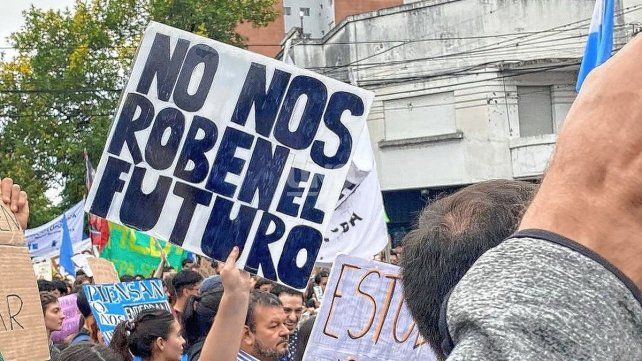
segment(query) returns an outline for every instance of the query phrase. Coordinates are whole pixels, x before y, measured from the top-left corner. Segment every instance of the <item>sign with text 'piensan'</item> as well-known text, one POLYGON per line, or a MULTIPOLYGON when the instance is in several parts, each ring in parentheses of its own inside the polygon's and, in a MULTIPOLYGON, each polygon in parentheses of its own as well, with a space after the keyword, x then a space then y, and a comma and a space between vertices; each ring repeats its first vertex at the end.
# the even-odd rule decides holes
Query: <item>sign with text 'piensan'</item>
POLYGON ((223 261, 235 245, 243 249, 238 266, 296 289, 305 288, 336 204, 373 98, 372 93, 285 63, 160 24, 151 22, 145 33, 106 144, 97 172, 97 176, 86 203, 86 211, 172 242, 186 249, 223 261))

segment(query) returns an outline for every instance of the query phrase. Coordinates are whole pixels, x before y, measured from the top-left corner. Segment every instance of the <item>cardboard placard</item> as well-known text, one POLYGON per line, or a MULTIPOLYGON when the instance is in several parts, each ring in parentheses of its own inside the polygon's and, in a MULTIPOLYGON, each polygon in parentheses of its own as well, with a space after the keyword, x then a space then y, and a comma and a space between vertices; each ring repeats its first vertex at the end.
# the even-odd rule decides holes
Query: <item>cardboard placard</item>
POLYGON ((148 309, 164 309, 171 312, 169 304, 163 288, 162 281, 157 279, 119 283, 96 285, 84 285, 83 288, 89 302, 92 312, 106 343, 110 342, 115 328, 120 322, 134 320, 137 315, 143 310, 148 309))
POLYGON ((111 261, 101 258, 92 257, 88 257, 87 259, 93 278, 95 284, 112 283, 116 283, 120 281, 119 277, 114 265, 111 261))
POLYGON ((238 245, 243 251, 237 264, 264 277, 297 289, 305 288, 341 191, 373 98, 372 93, 285 63, 157 23, 152 22, 146 30, 106 144, 86 206, 87 212, 145 232, 154 237, 168 240, 190 251, 224 261, 234 245, 238 245))
POLYGON ((63 342, 68 337, 75 334, 79 331, 81 314, 77 306, 77 294, 71 294, 59 298, 58 300, 65 317, 61 330, 52 332, 51 337, 52 341, 57 342, 63 342))
POLYGON ((0 245, 12 245, 21 246, 25 244, 24 235, 17 220, 14 215, 11 211, 9 207, 5 205, 1 200, 0 202, 0 245))
POLYGON ((410 361, 415 360, 429 361, 436 360, 431 348, 421 337, 409 311, 405 305, 399 266, 342 255, 336 259, 329 278, 323 302, 314 325, 304 356, 304 361, 333 360, 357 360, 361 361, 396 360, 410 361))
POLYGON ((33 269, 37 280, 42 279, 52 281, 53 278, 52 269, 53 271, 51 259, 47 259, 40 262, 33 263, 33 269))
POLYGON ((49 360, 49 347, 37 285, 32 265, 26 247, 9 246, 3 245, 0 248, 0 274, 4 275, 0 279, 0 321, 0 350, 6 360, 27 361, 38 361, 49 360))

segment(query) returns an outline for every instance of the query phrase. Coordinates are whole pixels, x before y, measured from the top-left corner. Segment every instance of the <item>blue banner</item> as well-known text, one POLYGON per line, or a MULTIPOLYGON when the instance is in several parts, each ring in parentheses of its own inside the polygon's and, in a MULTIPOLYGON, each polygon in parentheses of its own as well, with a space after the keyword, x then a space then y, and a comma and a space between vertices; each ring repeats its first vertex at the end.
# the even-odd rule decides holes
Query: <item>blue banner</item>
POLYGON ((123 321, 132 321, 142 311, 148 309, 164 309, 171 312, 169 304, 161 281, 156 279, 139 281, 108 284, 92 285, 84 285, 83 288, 88 300, 93 314, 105 341, 108 345, 111 340, 114 330, 119 323, 123 321))

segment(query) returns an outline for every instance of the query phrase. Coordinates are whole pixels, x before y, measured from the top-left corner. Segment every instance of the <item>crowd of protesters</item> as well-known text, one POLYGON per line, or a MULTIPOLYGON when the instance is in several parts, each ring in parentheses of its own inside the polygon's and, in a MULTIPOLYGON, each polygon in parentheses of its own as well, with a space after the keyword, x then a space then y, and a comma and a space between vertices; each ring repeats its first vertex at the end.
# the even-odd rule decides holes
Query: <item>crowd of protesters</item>
MULTIPOLYGON (((406 301, 421 332, 441 360, 642 360, 642 240, 642 133, 639 125, 642 118, 642 98, 639 87, 642 82, 639 60, 642 56, 642 38, 638 37, 588 77, 560 133, 555 155, 541 184, 504 180, 481 182, 428 205, 419 218, 415 229, 404 238, 404 249, 395 249, 393 261, 401 263, 406 301)), ((93 360, 243 360, 301 360, 328 280, 328 270, 316 269, 304 294, 252 276, 234 267, 240 251, 234 247, 225 263, 212 265, 215 273, 204 277, 198 270, 198 262, 186 261, 179 272, 159 266, 173 310, 144 310, 133 320, 118 324, 109 348, 105 346, 80 285, 92 279, 79 274, 75 283, 38 281, 45 325, 49 333, 60 329, 65 317, 56 298, 71 292, 78 293, 78 307, 83 316, 80 332, 63 345, 50 345, 52 360, 93 360)), ((5 178, 2 182, 2 197, 24 226, 28 210, 27 195, 5 178)))

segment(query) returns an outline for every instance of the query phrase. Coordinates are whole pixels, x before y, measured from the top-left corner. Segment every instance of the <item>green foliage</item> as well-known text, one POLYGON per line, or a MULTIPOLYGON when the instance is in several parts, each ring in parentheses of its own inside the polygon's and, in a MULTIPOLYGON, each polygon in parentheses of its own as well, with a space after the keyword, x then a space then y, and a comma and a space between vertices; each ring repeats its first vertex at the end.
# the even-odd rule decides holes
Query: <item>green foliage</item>
POLYGON ((154 20, 217 40, 240 46, 244 39, 235 32, 236 24, 247 21, 262 27, 277 17, 272 0, 78 0, 73 9, 62 11, 43 10, 32 7, 24 12, 25 26, 9 38, 18 55, 11 59, 2 59, 0 69, 0 177, 10 176, 27 190, 30 198, 31 211, 30 228, 46 222, 82 198, 85 191, 83 149, 87 149, 93 164, 97 165, 113 116, 142 32, 149 21, 154 20), (54 207, 44 194, 53 187, 61 188, 62 203, 54 207))

